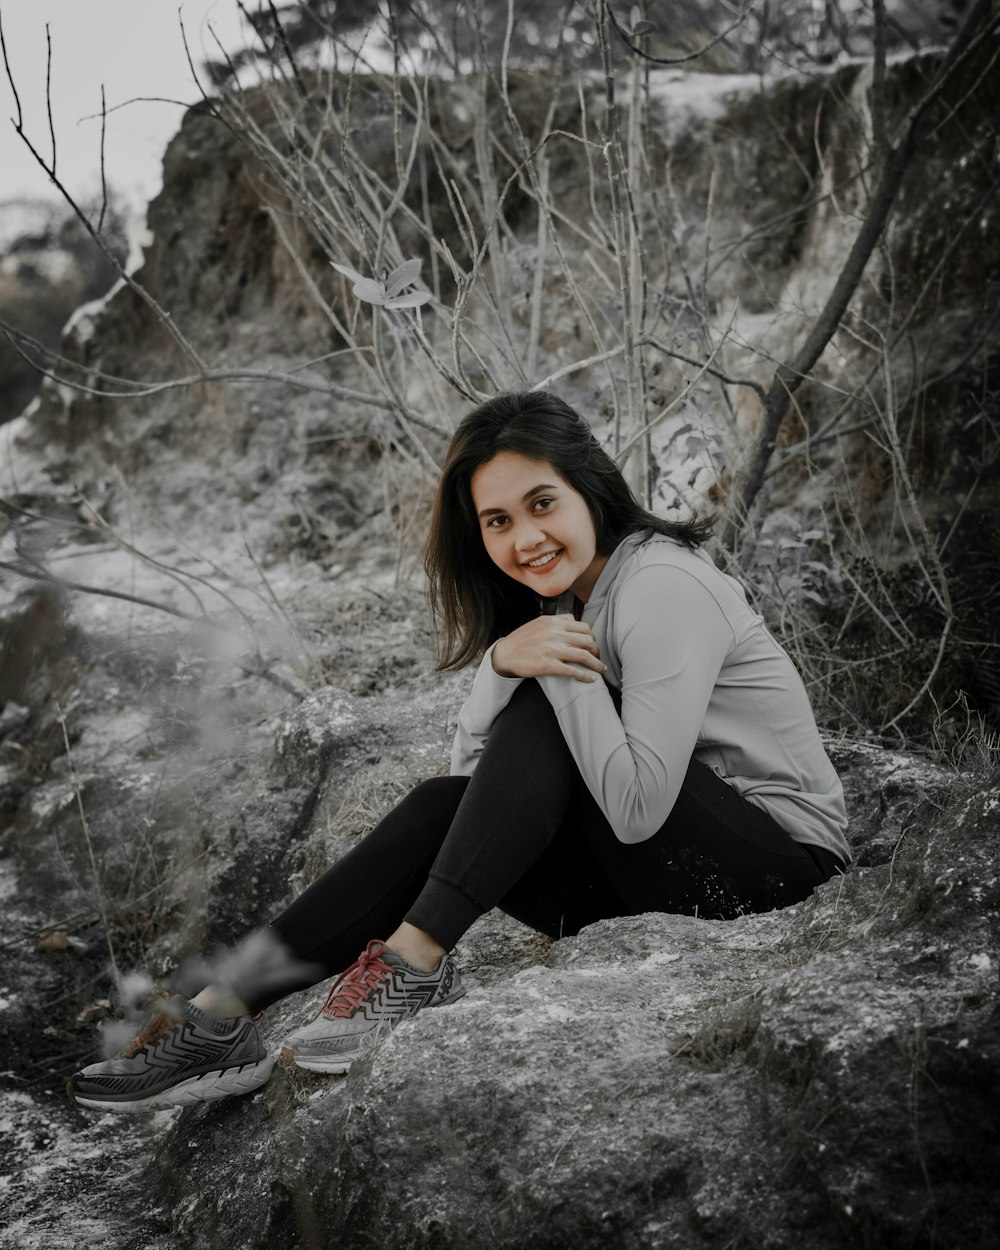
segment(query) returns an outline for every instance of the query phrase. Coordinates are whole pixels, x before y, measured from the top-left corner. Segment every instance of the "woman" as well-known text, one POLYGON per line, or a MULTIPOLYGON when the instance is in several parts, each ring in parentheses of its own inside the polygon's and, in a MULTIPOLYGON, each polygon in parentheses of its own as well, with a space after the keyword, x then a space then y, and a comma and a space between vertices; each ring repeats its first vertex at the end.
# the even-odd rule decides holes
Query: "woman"
POLYGON ((555 938, 600 919, 655 910, 724 919, 800 901, 850 861, 842 787, 824 751, 802 682, 735 581, 719 572, 701 549, 707 525, 667 523, 642 509, 582 418, 551 393, 503 394, 469 414, 453 437, 437 496, 426 560, 432 605, 443 636, 442 669, 482 659, 454 741, 450 775, 421 783, 367 836, 273 922, 269 931, 296 963, 294 973, 270 975, 264 958, 246 984, 209 986, 188 1003, 176 1000, 117 1059, 90 1066, 70 1079, 71 1093, 82 1104, 119 1110, 169 1106, 256 1089, 272 1067, 251 1017, 284 994, 339 973, 318 1018, 286 1040, 283 1055, 294 1064, 319 1072, 344 1072, 369 1041, 417 1011, 453 1001, 464 993, 450 950, 477 917, 495 906, 555 938))

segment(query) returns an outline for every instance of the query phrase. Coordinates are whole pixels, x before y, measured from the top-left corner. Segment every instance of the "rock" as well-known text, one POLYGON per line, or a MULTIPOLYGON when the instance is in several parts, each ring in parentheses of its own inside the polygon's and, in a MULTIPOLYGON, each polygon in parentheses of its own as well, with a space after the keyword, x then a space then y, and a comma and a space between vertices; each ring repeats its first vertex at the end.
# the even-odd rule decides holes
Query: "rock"
POLYGON ((844 784, 845 796, 850 814, 855 861, 858 866, 870 866, 889 862, 908 829, 932 819, 954 782, 954 773, 925 759, 860 742, 843 742, 830 745, 829 754, 844 784))
MULTIPOLYGON (((875 761, 861 748, 852 764, 902 835, 890 859, 830 881, 798 907, 724 923, 657 914, 599 922, 549 947, 538 940, 522 966, 497 969, 458 1003, 407 1021, 344 1078, 308 1078, 283 1068, 254 1099, 186 1111, 156 1152, 148 1177, 175 1214, 176 1233, 212 1250, 337 1246, 448 1250, 493 1245, 523 1248, 788 1246, 921 1245, 931 1224, 939 1245, 988 1246, 1000 1208, 993 1181, 1000 1159, 994 1115, 1000 1055, 998 881, 1000 787, 939 786, 934 817, 912 824, 913 797, 892 788, 905 761, 875 761)), ((492 914, 468 938, 469 950, 503 949, 505 921, 492 914)), ((278 1010, 271 1040, 300 1021, 305 995, 278 1010)))
MULTIPOLYGON (((0 854, 0 1054, 3 1068, 0 1095, 0 1250, 150 1250, 167 1250, 174 1245, 163 1213, 155 1212, 136 1182, 135 1159, 144 1149, 143 1122, 84 1113, 66 1098, 61 1087, 65 1078, 67 1039, 55 1000, 66 997, 65 957, 37 955, 33 938, 45 917, 29 905, 6 855, 0 854)), ((104 1002, 88 1002, 91 1019, 103 1010, 104 1002)))

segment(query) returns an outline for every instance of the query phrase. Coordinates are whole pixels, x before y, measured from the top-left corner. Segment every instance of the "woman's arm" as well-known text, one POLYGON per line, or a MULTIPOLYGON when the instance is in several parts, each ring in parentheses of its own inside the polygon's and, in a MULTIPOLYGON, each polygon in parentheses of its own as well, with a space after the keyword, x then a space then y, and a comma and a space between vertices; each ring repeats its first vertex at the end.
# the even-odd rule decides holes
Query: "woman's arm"
POLYGON ((493 722, 506 706, 522 679, 546 674, 563 676, 565 681, 594 682, 604 666, 597 656, 597 649, 590 627, 576 621, 571 614, 543 616, 526 623, 489 647, 481 662, 468 699, 460 711, 451 760, 451 775, 472 775, 493 722))
POLYGON ((612 644, 619 656, 622 674, 622 705, 620 718, 605 682, 587 684, 544 675, 539 681, 554 709, 581 775, 620 841, 633 844, 652 836, 664 823, 680 791, 717 678, 734 640, 733 630, 713 595, 696 577, 674 567, 645 566, 629 577, 616 598, 612 644))
POLYGON ((492 655, 496 642, 488 648, 481 661, 468 698, 461 708, 452 748, 450 772, 451 776, 472 776, 492 724, 509 701, 522 679, 505 677, 496 673, 492 664, 492 655))

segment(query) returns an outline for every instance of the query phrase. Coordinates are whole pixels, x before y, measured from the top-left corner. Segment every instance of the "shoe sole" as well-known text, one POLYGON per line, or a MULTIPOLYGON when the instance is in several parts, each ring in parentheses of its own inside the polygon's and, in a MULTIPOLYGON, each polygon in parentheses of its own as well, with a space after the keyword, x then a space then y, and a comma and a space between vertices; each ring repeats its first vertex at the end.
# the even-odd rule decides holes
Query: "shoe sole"
POLYGON ((82 1106, 109 1111, 132 1111, 161 1110, 187 1106, 251 1092, 264 1084, 271 1074, 274 1061, 273 1056, 268 1056, 258 1062, 190 1078, 168 1089, 142 1099, 123 1101, 114 1101, 73 1093, 73 1100, 82 1106))
POLYGON ((329 1075, 340 1075, 346 1073, 360 1053, 360 1048, 348 1055, 326 1060, 297 1056, 288 1048, 283 1048, 280 1054, 281 1061, 307 1071, 329 1075))
MULTIPOLYGON (((280 1052, 280 1058, 283 1063, 290 1064, 307 1071, 329 1075, 341 1075, 347 1072, 355 1060, 358 1059, 365 1044, 371 1038, 371 1032, 360 1036, 358 1047, 348 1054, 341 1054, 329 1058, 302 1056, 297 1055, 291 1047, 284 1046, 280 1052)), ((458 1000, 466 994, 468 987, 464 986, 438 1002, 431 1005, 432 1009, 443 1006, 458 1000)), ((386 1036, 395 1030, 387 1031, 386 1036)))

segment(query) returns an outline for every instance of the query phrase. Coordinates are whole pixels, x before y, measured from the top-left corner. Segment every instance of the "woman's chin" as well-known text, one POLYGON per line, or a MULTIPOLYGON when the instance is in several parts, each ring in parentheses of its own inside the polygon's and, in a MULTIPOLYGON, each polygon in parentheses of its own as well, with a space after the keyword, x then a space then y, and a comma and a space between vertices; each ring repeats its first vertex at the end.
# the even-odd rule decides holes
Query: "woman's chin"
POLYGON ((543 579, 539 578, 526 579, 523 584, 527 585, 539 596, 548 600, 556 600, 568 591, 571 587, 564 576, 543 579))

